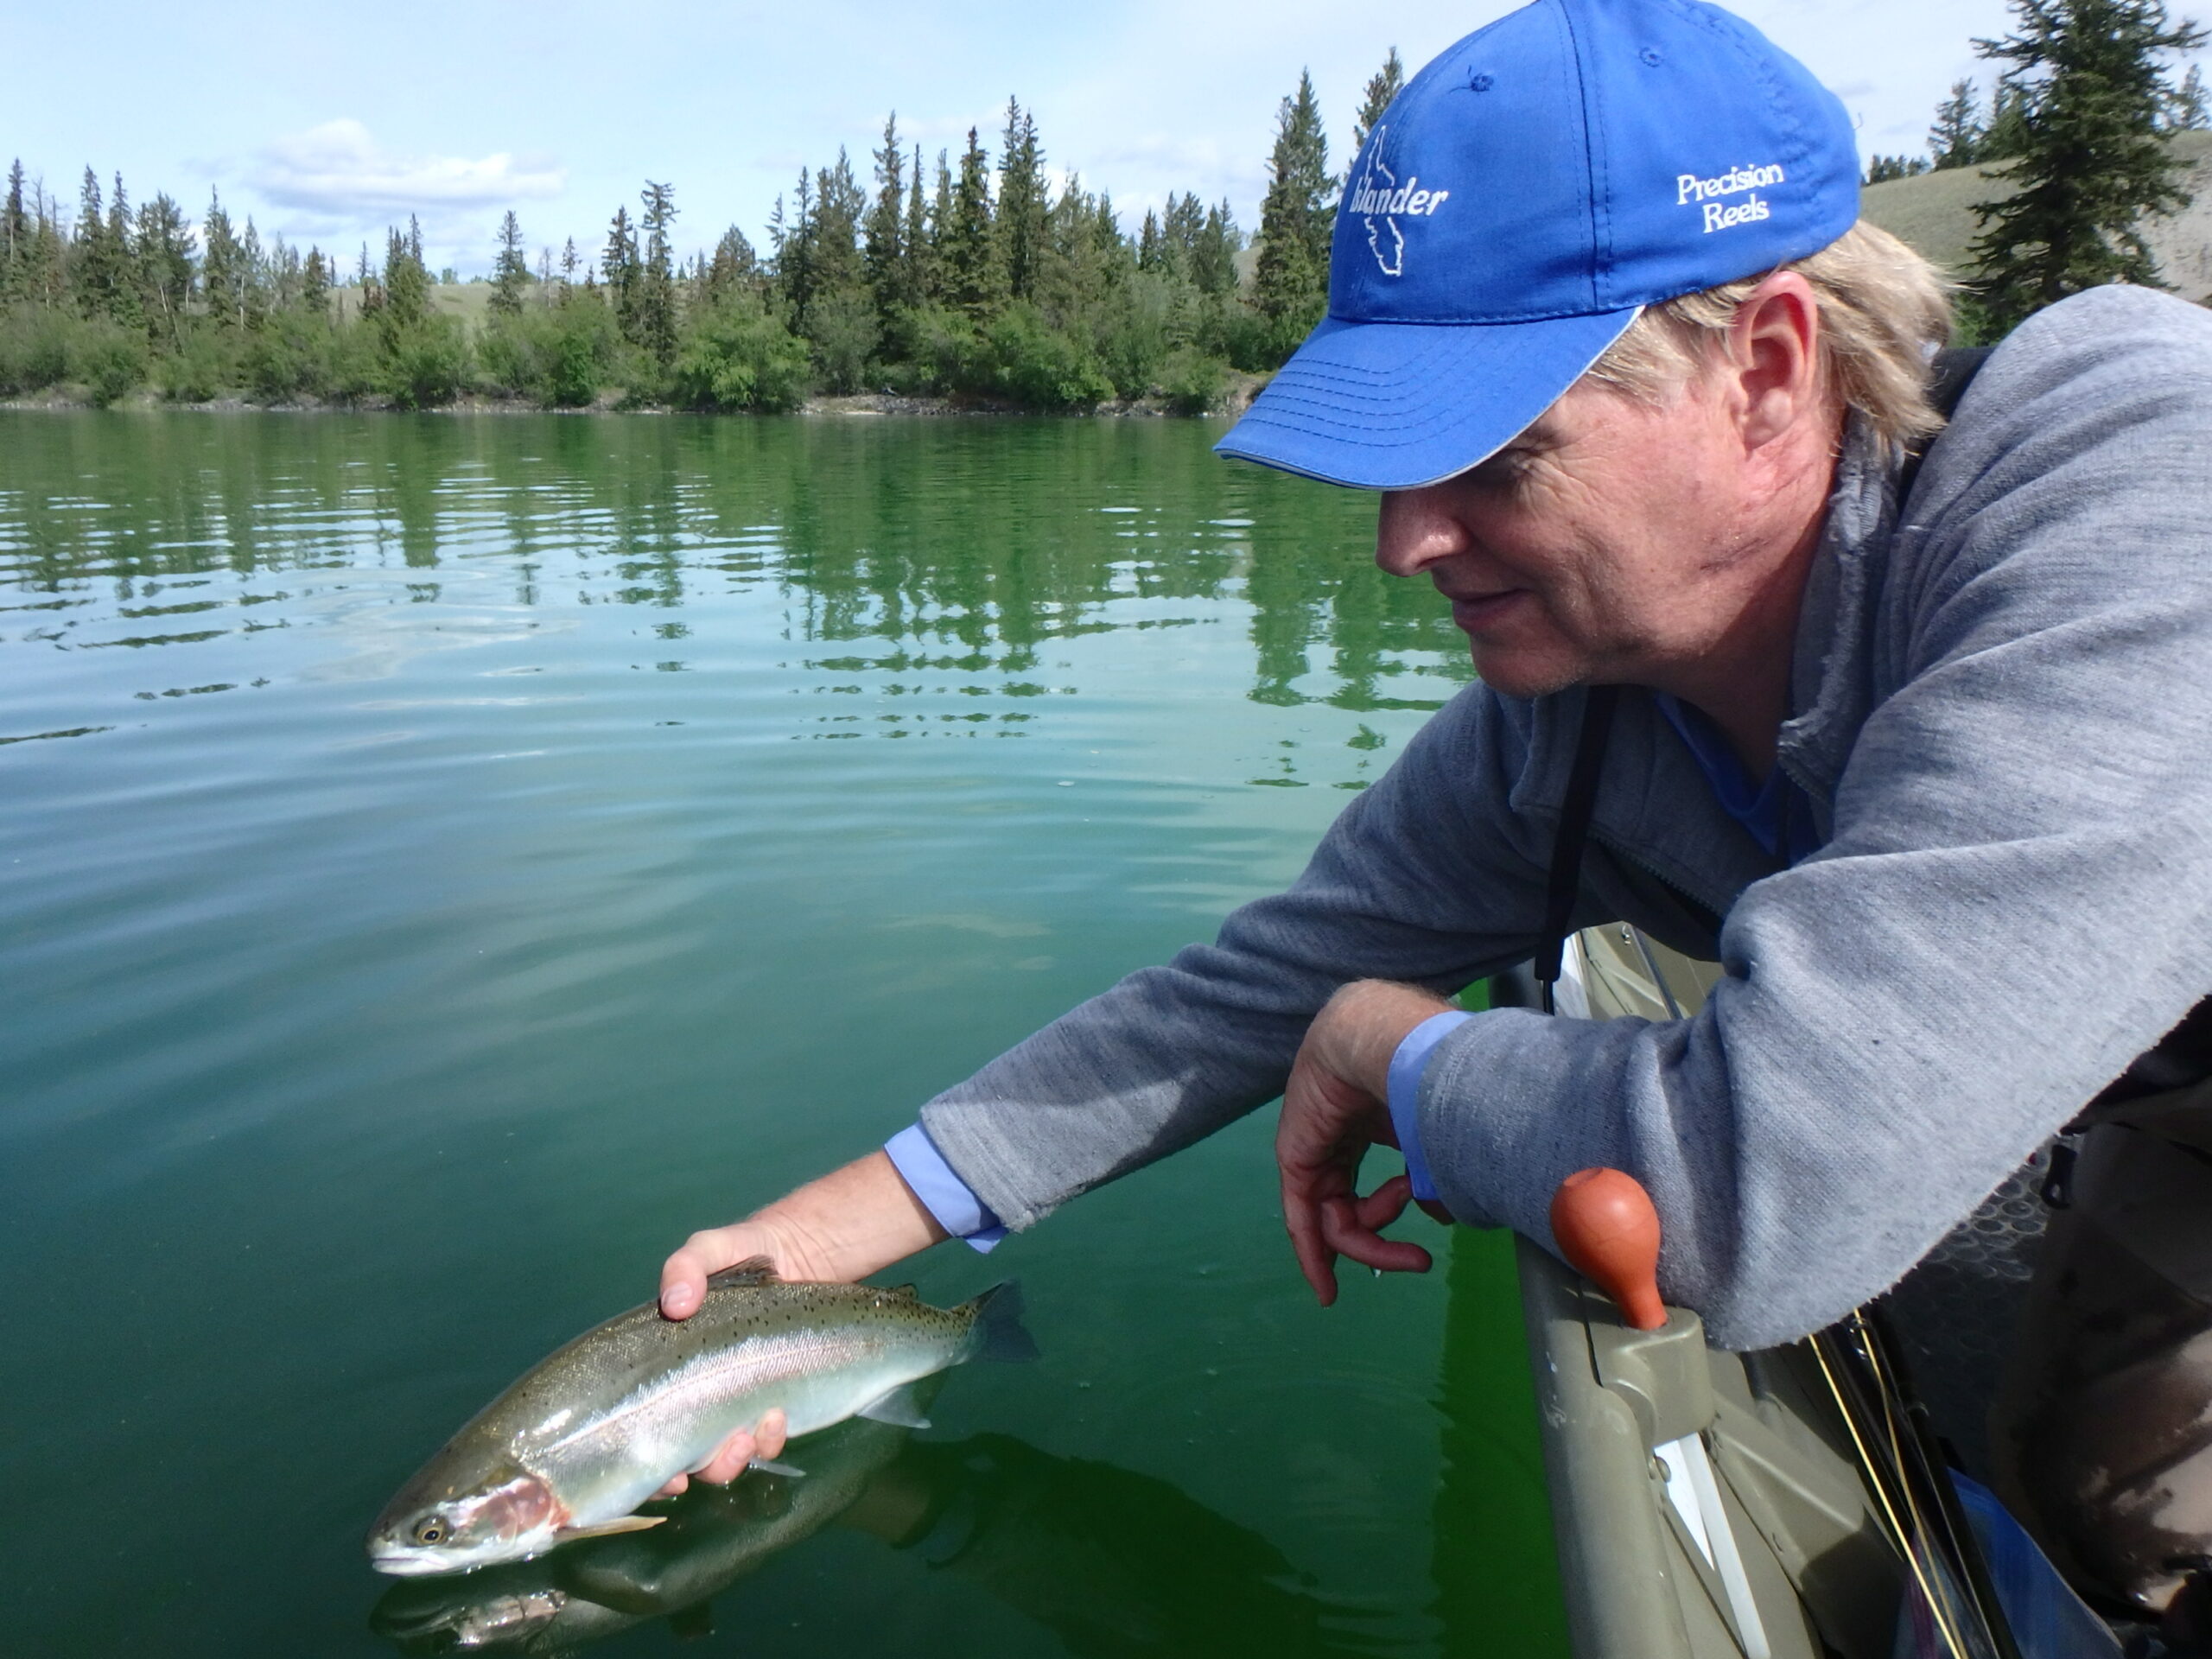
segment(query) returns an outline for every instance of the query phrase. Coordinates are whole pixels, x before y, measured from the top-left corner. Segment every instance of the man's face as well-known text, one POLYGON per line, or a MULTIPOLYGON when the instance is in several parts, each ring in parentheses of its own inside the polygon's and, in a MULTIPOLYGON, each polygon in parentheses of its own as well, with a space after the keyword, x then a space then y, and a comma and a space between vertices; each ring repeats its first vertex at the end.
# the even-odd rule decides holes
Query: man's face
POLYGON ((1581 382, 1504 449, 1470 472, 1437 485, 1383 495, 1378 530, 1377 564, 1395 575, 1427 573, 1452 605, 1483 680, 1510 696, 1535 696, 1590 680, 1667 684, 1670 670, 1721 647, 1764 573, 1768 528, 1759 505, 1771 486, 1751 463, 1725 394, 1725 376, 1697 378, 1662 407, 1635 401, 1597 383, 1581 382))

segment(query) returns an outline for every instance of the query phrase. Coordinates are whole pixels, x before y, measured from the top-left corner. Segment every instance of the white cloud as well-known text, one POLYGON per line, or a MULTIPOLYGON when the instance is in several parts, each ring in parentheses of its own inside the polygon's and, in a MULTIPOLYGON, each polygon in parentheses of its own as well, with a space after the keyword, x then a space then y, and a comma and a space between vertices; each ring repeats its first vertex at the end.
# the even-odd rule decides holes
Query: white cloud
POLYGON ((404 156, 384 149, 361 122, 345 118, 279 139, 258 153, 247 180, 262 196, 278 205, 343 219, 439 209, 505 207, 522 200, 557 196, 566 186, 566 171, 544 158, 521 158, 503 151, 480 158, 404 156))

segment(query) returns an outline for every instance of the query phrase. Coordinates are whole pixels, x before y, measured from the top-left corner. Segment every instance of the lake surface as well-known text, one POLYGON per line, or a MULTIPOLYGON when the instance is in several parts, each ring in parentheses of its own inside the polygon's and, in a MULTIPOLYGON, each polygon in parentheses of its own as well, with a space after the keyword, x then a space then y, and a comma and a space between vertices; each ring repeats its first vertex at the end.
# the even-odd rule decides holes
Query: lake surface
POLYGON ((465 1418, 558 1341, 650 1294, 671 1246, 883 1140, 924 1100, 1047 1020, 1294 876, 1324 825, 1470 673, 1440 599, 1371 568, 1372 499, 1214 460, 1199 423, 0 413, 0 1406, 8 1648, 45 1654, 385 1653, 502 1627, 539 1649, 766 1655, 1556 1654, 1564 1644, 1507 1250, 1463 1229, 1427 1279, 1348 1273, 1338 1307, 1318 1310, 1296 1274, 1275 1208, 1268 1112, 1075 1205, 987 1259, 950 1243, 899 1273, 941 1303, 1019 1275, 1043 1361, 953 1373, 924 1433, 798 1443, 815 1488, 762 1477, 677 1506, 680 1526, 555 1554, 513 1580, 397 1591, 365 1567, 361 1536, 390 1492, 465 1418))

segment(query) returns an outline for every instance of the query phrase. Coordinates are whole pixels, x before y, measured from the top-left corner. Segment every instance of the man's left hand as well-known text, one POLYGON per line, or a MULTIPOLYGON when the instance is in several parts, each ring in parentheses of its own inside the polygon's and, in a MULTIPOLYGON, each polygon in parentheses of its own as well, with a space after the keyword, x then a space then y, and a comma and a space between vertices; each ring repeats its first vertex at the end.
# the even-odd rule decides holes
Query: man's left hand
MULTIPOLYGON (((1276 1144, 1285 1221, 1305 1275, 1325 1307, 1336 1300, 1335 1260, 1340 1254, 1377 1270, 1426 1272, 1433 1264, 1430 1253, 1415 1244, 1382 1238, 1379 1230, 1398 1218, 1410 1200, 1410 1182, 1401 1173, 1363 1197, 1357 1190, 1357 1167, 1370 1145, 1398 1145, 1387 1106, 1388 1071, 1397 1046, 1418 1024, 1453 1006, 1424 989, 1382 981, 1362 981, 1344 986, 1328 1001, 1308 1029, 1287 1085, 1276 1144)), ((1424 1205, 1440 1219, 1449 1220, 1437 1207, 1424 1205)))

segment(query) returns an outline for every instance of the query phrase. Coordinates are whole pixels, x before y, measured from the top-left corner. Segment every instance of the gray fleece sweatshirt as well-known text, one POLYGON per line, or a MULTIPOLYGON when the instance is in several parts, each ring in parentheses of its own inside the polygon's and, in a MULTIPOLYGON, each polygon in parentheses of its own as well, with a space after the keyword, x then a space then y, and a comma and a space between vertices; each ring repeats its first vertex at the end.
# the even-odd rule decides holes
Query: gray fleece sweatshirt
MULTIPOLYGON (((1695 761, 1645 693, 1624 696, 1599 796, 1574 925, 1624 920, 1726 969, 1695 1019, 1582 1020, 1500 1010, 1465 1022, 1434 1051, 1421 1086, 1421 1145, 1446 1203, 1463 1221, 1512 1227, 1550 1248, 1546 1210, 1560 1179, 1592 1164, 1625 1168, 1651 1191, 1665 1225, 1661 1285, 1723 1344, 1746 1349, 1798 1338, 1883 1290, 2212 986, 2212 316, 2156 292, 2113 287, 2075 296, 2025 322, 1986 363, 1899 511, 1896 471, 1860 434, 1847 446, 1800 620, 1780 762, 1812 802, 1823 847, 1785 869, 1719 808, 1695 761)), ((922 1123, 954 1169, 1008 1225, 1025 1230, 1066 1199, 1187 1145, 1280 1094, 1306 1024, 1338 985, 1375 976, 1452 991, 1531 956, 1583 693, 1519 700, 1474 685, 1433 717, 1385 777, 1344 810, 1291 889, 1234 912, 1212 946, 1193 946, 1082 1005, 924 1107, 922 1123)))

